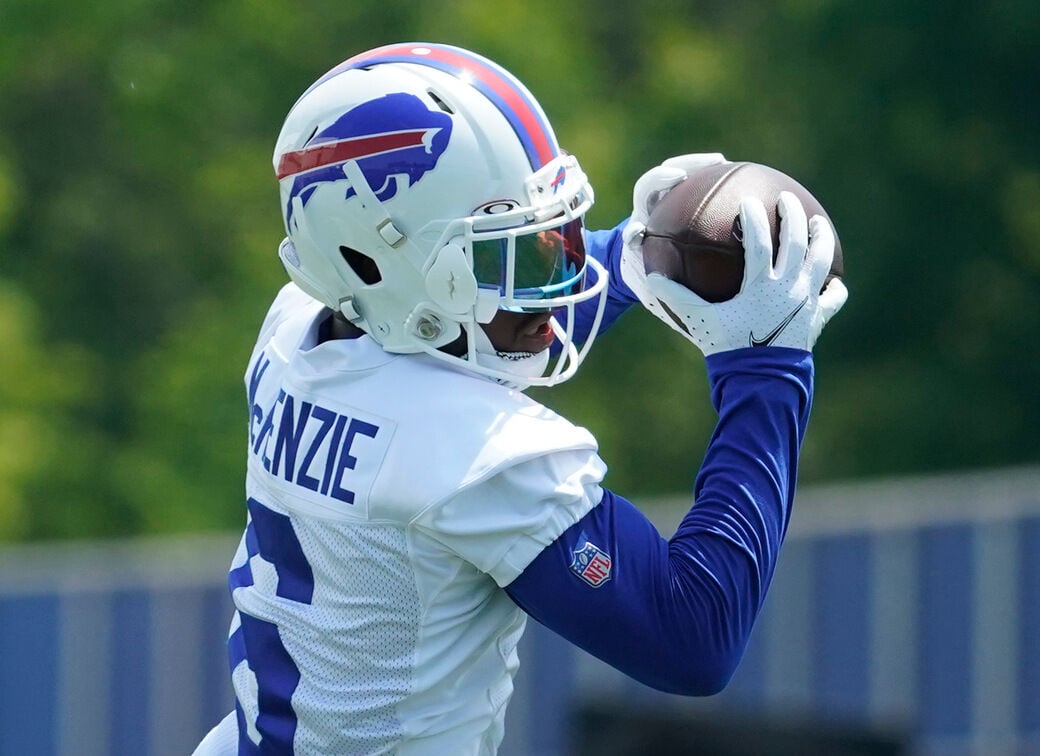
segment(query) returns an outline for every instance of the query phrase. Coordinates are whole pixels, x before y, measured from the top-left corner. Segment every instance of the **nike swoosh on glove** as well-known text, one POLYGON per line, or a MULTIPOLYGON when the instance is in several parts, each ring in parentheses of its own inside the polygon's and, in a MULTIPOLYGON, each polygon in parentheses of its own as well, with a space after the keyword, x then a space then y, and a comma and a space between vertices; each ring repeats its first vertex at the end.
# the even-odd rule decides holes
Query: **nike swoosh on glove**
POLYGON ((763 203, 756 198, 743 198, 740 208, 740 219, 744 233, 745 265, 743 281, 739 294, 727 301, 711 304, 683 286, 658 273, 646 275, 647 287, 665 310, 676 329, 701 349, 705 356, 723 351, 756 346, 779 346, 811 351, 826 324, 844 305, 849 293, 842 281, 835 277, 820 293, 832 263, 835 241, 833 229, 825 217, 817 216, 808 221, 801 202, 791 192, 781 192, 778 204, 781 221, 779 249, 774 263, 769 221, 763 203))

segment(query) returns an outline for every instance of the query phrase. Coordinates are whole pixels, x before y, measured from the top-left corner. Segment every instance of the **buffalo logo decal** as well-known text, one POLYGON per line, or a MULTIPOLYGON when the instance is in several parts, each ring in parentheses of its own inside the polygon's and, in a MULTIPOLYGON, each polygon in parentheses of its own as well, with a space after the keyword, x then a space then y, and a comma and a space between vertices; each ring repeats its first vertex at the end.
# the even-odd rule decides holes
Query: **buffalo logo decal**
MULTIPOLYGON (((413 185, 436 166, 450 139, 452 124, 450 116, 440 110, 431 110, 416 96, 405 93, 395 93, 358 105, 342 115, 330 125, 314 134, 303 149, 285 153, 279 159, 277 174, 279 180, 294 176, 286 212, 287 220, 291 215, 293 201, 298 195, 304 204, 320 184, 347 180, 342 165, 350 160, 356 160, 369 185, 382 202, 394 197, 401 188, 401 181, 407 181, 405 188, 413 185)), ((351 186, 346 192, 345 200, 356 194, 351 186)))

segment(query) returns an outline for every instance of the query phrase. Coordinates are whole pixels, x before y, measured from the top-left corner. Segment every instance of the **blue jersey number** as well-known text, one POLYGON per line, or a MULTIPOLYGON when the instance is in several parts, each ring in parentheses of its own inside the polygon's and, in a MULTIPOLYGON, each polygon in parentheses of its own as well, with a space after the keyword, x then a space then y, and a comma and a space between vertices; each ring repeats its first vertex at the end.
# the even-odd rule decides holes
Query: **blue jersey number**
MULTIPOLYGON (((241 624, 228 639, 229 662, 232 670, 245 660, 257 679, 259 714, 254 724, 261 737, 259 747, 250 740, 245 714, 240 703, 236 703, 239 732, 239 754, 260 755, 292 754, 297 718, 291 704, 291 698, 300 680, 299 669, 285 648, 277 626, 239 611, 241 624)), ((254 584, 249 560, 256 555, 274 566, 278 579, 276 594, 283 598, 306 604, 311 604, 314 587, 313 573, 289 518, 266 507, 251 497, 247 503, 251 519, 246 532, 247 562, 231 571, 229 578, 230 590, 254 584)))

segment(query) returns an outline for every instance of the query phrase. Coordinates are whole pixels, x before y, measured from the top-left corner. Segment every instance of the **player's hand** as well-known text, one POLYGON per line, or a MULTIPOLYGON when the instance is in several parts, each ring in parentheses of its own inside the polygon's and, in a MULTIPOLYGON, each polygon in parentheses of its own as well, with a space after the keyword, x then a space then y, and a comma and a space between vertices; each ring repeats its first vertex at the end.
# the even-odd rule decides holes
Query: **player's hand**
POLYGON ((778 204, 781 220, 779 248, 774 264, 770 227, 765 208, 758 198, 746 198, 741 202, 740 215, 745 253, 744 277, 739 293, 727 302, 709 303, 685 287, 656 272, 647 276, 647 285, 650 291, 682 326, 681 332, 706 355, 744 347, 779 346, 811 350, 826 323, 845 303, 848 293, 840 279, 834 278, 820 294, 831 266, 835 243, 834 232, 829 222, 820 215, 807 220, 804 209, 794 194, 782 192, 778 204))
POLYGON ((633 191, 633 209, 628 222, 622 231, 623 244, 620 268, 623 280, 646 308, 666 322, 671 322, 647 287, 645 268, 642 252, 643 233, 650 214, 658 202, 674 187, 689 176, 691 172, 701 168, 725 162, 725 157, 720 153, 696 153, 672 157, 646 172, 636 181, 633 191))

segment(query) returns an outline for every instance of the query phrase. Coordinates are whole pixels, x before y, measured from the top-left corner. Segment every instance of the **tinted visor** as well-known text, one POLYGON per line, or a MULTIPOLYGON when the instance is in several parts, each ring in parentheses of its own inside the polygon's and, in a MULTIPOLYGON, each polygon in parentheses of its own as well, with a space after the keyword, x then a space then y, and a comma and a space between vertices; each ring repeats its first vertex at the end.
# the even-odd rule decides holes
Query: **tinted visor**
POLYGON ((575 219, 561 226, 540 231, 501 238, 474 240, 472 244, 475 275, 480 286, 497 288, 503 296, 509 294, 509 244, 514 244, 512 290, 513 298, 536 300, 576 294, 583 290, 586 258, 581 219, 575 219))

